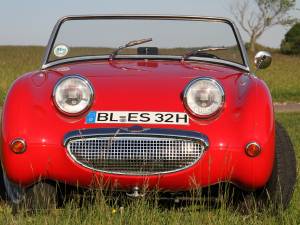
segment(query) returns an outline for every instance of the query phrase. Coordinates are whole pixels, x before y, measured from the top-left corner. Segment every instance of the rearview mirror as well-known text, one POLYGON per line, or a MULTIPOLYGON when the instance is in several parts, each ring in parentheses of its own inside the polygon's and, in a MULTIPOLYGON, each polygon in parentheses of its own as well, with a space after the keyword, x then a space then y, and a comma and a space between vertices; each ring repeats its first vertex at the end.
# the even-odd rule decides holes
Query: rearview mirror
POLYGON ((255 56, 254 62, 257 69, 264 69, 270 66, 272 61, 272 57, 270 53, 265 51, 259 51, 255 56))

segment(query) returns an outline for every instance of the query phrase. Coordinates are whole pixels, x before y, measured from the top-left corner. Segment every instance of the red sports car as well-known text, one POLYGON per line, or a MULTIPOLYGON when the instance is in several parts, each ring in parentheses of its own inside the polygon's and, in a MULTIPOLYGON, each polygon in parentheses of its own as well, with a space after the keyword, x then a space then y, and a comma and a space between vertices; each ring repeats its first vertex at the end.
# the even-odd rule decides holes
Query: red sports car
MULTIPOLYGON (((42 201, 41 196, 54 197, 56 193, 55 182, 86 188, 108 188, 138 196, 150 190, 176 193, 198 189, 223 182, 229 182, 243 190, 252 191, 257 199, 287 207, 293 192, 296 176, 295 154, 289 138, 283 127, 275 121, 271 95, 265 83, 251 73, 246 51, 237 28, 230 20, 221 18, 189 16, 117 15, 96 15, 92 16, 71 16, 60 19, 53 29, 40 70, 25 74, 14 82, 7 96, 2 113, 2 141, 1 156, 5 188, 9 199, 17 206, 28 199, 42 201)), ((261 69, 270 66, 271 58, 268 52, 259 52, 255 58, 256 68, 261 69)))

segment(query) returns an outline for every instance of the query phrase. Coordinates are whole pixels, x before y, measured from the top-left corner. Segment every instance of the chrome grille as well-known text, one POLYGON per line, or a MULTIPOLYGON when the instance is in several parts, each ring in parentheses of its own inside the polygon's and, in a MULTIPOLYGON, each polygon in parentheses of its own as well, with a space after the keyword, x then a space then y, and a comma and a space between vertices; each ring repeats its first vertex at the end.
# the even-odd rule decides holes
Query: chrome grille
POLYGON ((127 174, 145 175, 171 172, 181 170, 191 166, 200 159, 206 147, 205 143, 198 140, 179 138, 149 137, 95 137, 91 138, 86 137, 68 141, 67 147, 68 151, 72 158, 80 164, 91 169, 110 173, 127 174))

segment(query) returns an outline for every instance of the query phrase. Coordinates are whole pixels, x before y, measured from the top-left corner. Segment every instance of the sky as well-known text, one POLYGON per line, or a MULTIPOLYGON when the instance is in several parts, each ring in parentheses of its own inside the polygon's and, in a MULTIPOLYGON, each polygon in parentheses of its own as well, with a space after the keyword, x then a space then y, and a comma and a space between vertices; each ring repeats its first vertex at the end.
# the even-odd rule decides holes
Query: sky
MULTIPOLYGON (((0 45, 46 45, 50 36, 52 29, 58 18, 66 15, 89 14, 167 14, 190 15, 213 16, 226 17, 234 19, 230 12, 229 7, 233 0, 166 0, 84 0, 0 0, 0 45)), ((261 44, 271 47, 279 47, 280 43, 289 27, 276 26, 268 30, 258 41, 261 44)), ((300 19, 300 10, 294 10, 291 14, 300 19)), ((240 28, 244 42, 249 39, 240 28)), ((296 0, 296 8, 300 8, 300 0, 296 0)))

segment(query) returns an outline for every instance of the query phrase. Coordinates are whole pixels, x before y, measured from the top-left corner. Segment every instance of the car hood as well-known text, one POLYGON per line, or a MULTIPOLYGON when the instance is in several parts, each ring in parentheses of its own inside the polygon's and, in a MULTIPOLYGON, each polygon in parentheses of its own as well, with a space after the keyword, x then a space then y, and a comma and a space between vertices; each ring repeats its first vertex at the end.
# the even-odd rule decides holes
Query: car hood
POLYGON ((223 87, 228 100, 231 101, 231 96, 236 94, 236 90, 237 84, 244 73, 243 71, 227 66, 209 63, 199 62, 163 61, 143 60, 115 60, 113 61, 94 61, 69 64, 53 68, 49 72, 54 72, 59 75, 57 79, 62 76, 75 74, 80 75, 89 80, 94 89, 95 93, 94 103, 92 107, 93 110, 120 110, 155 111, 185 111, 182 99, 182 95, 185 88, 191 80, 201 77, 209 77, 217 80, 223 87))

